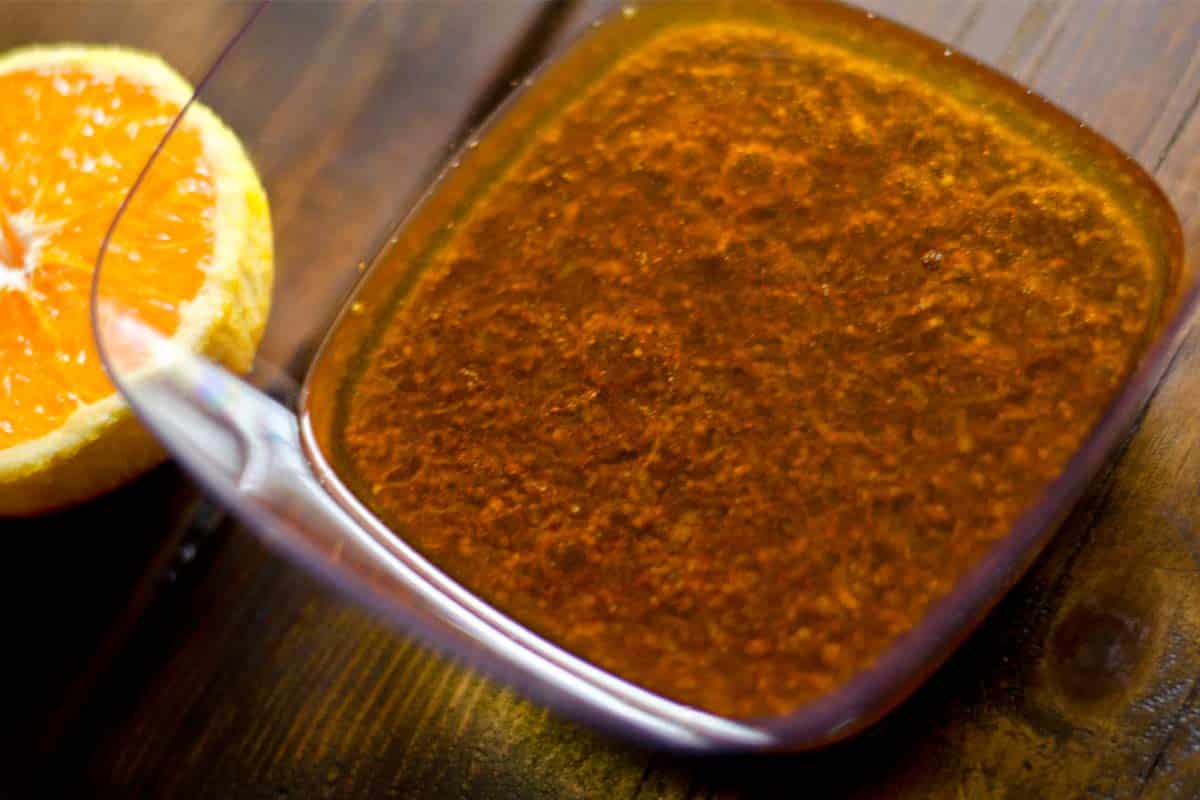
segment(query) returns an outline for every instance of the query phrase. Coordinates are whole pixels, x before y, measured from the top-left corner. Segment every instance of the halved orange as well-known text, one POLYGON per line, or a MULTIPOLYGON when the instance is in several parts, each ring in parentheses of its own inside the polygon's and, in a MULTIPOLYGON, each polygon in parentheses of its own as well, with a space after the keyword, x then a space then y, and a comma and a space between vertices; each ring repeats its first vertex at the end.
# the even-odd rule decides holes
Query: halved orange
MULTIPOLYGON (((102 236, 142 167, 192 92, 188 84, 157 57, 115 48, 56 46, 23 49, 0 57, 0 514, 28 514, 76 503, 118 485, 161 461, 164 453, 136 421, 104 375, 90 328, 89 291, 102 236)), ((273 252, 269 210, 265 192, 240 142, 208 109, 194 105, 136 195, 111 244, 104 265, 104 296, 187 347, 239 370, 248 368, 265 324, 273 272, 273 252)))

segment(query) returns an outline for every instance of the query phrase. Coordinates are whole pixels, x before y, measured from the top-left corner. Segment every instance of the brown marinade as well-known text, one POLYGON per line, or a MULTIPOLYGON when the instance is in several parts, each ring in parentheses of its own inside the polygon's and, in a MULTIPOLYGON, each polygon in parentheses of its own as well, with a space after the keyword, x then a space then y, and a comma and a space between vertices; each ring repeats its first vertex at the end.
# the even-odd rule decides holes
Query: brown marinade
POLYGON ((745 23, 679 25, 627 53, 535 134, 525 152, 478 198, 364 354, 343 396, 336 467, 374 511, 445 572, 531 629, 611 672, 680 702, 735 718, 784 713, 835 688, 866 668, 946 594, 1062 470, 1135 362, 1156 314, 1161 280, 1147 241, 1105 189, 980 110, 966 106, 904 72, 792 31, 745 23))

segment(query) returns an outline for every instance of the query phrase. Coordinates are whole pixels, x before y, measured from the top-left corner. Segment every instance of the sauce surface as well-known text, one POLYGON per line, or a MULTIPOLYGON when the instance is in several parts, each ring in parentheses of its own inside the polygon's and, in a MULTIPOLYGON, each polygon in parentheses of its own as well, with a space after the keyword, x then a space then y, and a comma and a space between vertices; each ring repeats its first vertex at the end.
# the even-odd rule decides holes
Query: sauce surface
POLYGON ((785 713, 832 690, 866 668, 927 613, 1014 523, 1064 467, 1131 368, 1156 317, 1161 280, 1146 241, 1107 193, 982 112, 968 108, 903 72, 788 30, 725 21, 670 29, 625 55, 536 133, 526 151, 478 198, 376 337, 362 345, 361 367, 342 386, 333 466, 368 506, 449 575, 529 628, 609 671, 678 701, 735 718, 785 713))

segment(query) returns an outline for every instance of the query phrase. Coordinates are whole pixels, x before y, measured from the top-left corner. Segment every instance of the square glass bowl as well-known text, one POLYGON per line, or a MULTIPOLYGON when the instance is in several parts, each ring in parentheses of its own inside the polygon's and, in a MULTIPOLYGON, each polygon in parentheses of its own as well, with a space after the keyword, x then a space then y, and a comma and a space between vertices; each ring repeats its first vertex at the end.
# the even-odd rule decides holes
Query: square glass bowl
MULTIPOLYGON (((622 735, 662 746, 695 751, 748 751, 810 748, 848 736, 882 716, 935 669, 1027 568, 1134 420, 1160 379, 1194 314, 1199 289, 1192 265, 1185 265, 1179 223, 1161 191, 1135 163, 1081 124, 997 72, 946 50, 945 45, 860 11, 834 4, 760 0, 713 0, 701 3, 660 2, 619 9, 516 84, 498 110, 456 149, 415 209, 397 226, 380 254, 347 252, 338 264, 278 263, 273 323, 254 375, 244 380, 173 348, 169 338, 135 320, 106 296, 102 253, 93 296, 97 336, 113 380, 142 418, 183 465, 267 542, 426 640, 570 716, 622 735), (896 639, 876 662, 826 694, 782 716, 735 720, 683 705, 600 669, 530 630, 462 587, 380 520, 349 487, 328 459, 336 420, 334 392, 383 310, 411 289, 423 262, 412 249, 460 216, 526 144, 528 134, 638 43, 673 26, 713 20, 801 27, 837 47, 868 54, 994 116, 1019 135, 1069 153, 1086 153, 1072 168, 1113 182, 1111 190, 1137 221, 1161 269, 1161 295, 1151 339, 1109 406, 1061 473, 1000 541, 906 634, 896 639), (307 376, 301 389, 290 372, 297 339, 312 335, 311 298, 335 295, 356 270, 362 273, 311 365, 299 360, 307 376)), ((293 7, 262 5, 201 82, 197 100, 221 108, 231 95, 269 106, 273 99, 259 95, 250 53, 257 43, 286 35, 293 7)), ((279 134, 268 122, 251 131, 250 150, 269 151, 279 134)), ((276 241, 312 236, 276 216, 276 241)), ((304 91, 286 80, 262 80, 282 92, 304 91)), ((327 235, 337 236, 336 209, 331 209, 327 235)), ((353 158, 355 139, 340 142, 353 158)), ((120 214, 110 234, 120 239, 120 214)))

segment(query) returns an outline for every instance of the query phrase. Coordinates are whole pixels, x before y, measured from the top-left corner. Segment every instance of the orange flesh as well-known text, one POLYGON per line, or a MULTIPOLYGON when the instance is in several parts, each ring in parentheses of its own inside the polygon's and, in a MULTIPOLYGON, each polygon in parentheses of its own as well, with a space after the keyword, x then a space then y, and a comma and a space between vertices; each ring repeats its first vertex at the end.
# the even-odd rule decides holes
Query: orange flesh
MULTIPOLYGON (((97 356, 90 326, 89 291, 101 241, 124 196, 180 107, 133 80, 94 73, 81 67, 67 66, 0 74, 0 321, 0 449, 55 431, 76 409, 112 393, 97 356)), ((213 249, 215 190, 198 133, 184 127, 174 135, 128 211, 105 257, 103 294, 165 334, 174 333, 182 305, 200 290, 213 249)))

